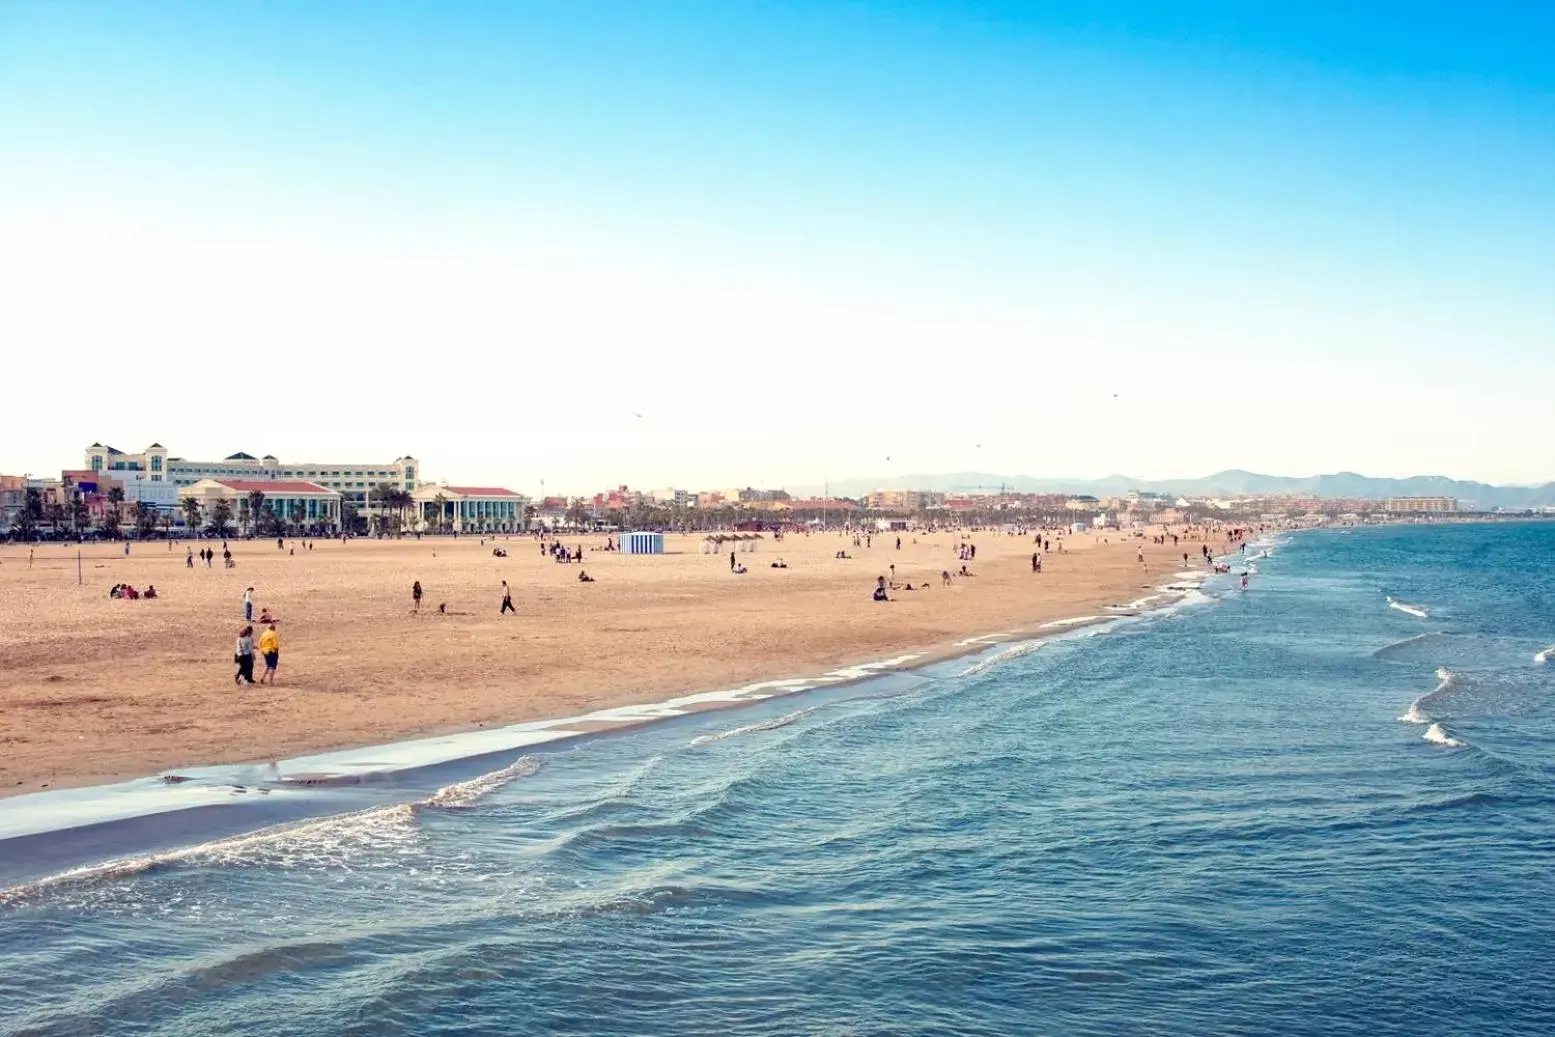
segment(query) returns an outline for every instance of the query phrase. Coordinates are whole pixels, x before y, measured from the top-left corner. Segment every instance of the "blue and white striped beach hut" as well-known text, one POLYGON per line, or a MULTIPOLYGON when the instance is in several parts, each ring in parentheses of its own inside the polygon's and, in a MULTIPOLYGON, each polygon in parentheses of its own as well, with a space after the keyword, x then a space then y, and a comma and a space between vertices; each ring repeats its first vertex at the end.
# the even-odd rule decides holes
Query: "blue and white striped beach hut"
POLYGON ((623 554, 664 554, 664 539, 662 533, 650 532, 631 532, 620 535, 620 549, 623 554))

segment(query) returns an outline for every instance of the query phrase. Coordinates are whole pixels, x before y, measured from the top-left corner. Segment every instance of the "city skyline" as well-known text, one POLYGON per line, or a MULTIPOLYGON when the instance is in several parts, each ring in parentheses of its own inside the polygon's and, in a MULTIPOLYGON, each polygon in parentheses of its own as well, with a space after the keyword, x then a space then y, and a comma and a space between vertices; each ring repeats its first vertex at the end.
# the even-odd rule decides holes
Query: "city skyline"
POLYGON ((136 450, 158 440, 189 456, 426 457, 431 477, 573 493, 603 486, 813 486, 834 479, 971 470, 1163 479, 1230 469, 1447 476, 1510 485, 1548 482, 1555 366, 1555 31, 1550 13, 1517 5, 1309 5, 1279 12, 1223 3, 1027 9, 1025 4, 803 5, 751 13, 711 4, 601 4, 584 13, 539 3, 436 11, 400 4, 219 10, 195 4, 14 4, 0 8, 0 331, 13 384, 0 472, 47 472, 72 464, 91 437, 136 450))

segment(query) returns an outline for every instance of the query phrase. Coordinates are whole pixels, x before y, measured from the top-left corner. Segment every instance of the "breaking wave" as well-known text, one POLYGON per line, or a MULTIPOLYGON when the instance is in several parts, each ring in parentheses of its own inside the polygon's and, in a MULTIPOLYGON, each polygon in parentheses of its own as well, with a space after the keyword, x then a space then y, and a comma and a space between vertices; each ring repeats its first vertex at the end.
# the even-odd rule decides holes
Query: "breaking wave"
POLYGON ((1394 609, 1419 618, 1426 619, 1430 618, 1428 611, 1423 607, 1399 601, 1391 597, 1387 597, 1388 606, 1394 609))
POLYGON ((786 715, 720 732, 699 736, 688 742, 691 747, 703 746, 742 735, 785 727, 809 715, 814 707, 807 707, 786 715))
POLYGON ((1444 698, 1453 688, 1456 675, 1444 667, 1440 667, 1436 672, 1439 683, 1432 691, 1416 698, 1410 705, 1405 713, 1398 718, 1402 722, 1417 724, 1431 723, 1432 717, 1429 712, 1430 707, 1444 698))
POLYGON ((967 677, 982 673, 998 665, 1037 650, 1042 646, 1043 642, 1039 640, 1029 640, 1014 644, 985 659, 971 665, 960 672, 958 677, 967 677))
POLYGON ((1440 723, 1432 723, 1427 729, 1423 736, 1426 741, 1446 747, 1461 747, 1466 743, 1451 736, 1445 731, 1440 723))
POLYGON ((504 768, 443 787, 424 800, 339 814, 299 823, 287 823, 205 843, 76 868, 49 877, 0 890, 0 908, 28 902, 42 894, 86 887, 147 874, 186 864, 217 867, 335 868, 349 866, 365 852, 414 845, 420 838, 415 816, 423 808, 468 808, 510 782, 537 773, 541 760, 527 755, 504 768))

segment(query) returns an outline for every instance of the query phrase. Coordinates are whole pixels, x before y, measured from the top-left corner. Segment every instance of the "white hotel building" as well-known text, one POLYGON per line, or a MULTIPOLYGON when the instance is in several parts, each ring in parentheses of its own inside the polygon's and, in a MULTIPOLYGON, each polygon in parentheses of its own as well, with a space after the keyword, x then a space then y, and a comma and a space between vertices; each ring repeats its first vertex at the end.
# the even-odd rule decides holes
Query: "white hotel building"
POLYGON ((528 527, 527 497, 502 487, 454 487, 422 481, 419 460, 405 455, 391 462, 319 463, 282 462, 271 454, 260 458, 240 452, 217 461, 194 461, 172 456, 159 442, 134 455, 96 442, 86 449, 86 468, 122 482, 126 488, 126 499, 155 499, 159 507, 176 508, 180 498, 195 497, 207 506, 219 498, 234 500, 236 512, 246 508, 246 494, 257 489, 273 499, 283 519, 300 507, 307 523, 338 523, 342 504, 350 504, 361 517, 369 518, 378 512, 370 493, 382 483, 415 495, 409 514, 416 529, 433 530, 518 532, 528 527))
MULTIPOLYGON (((273 480, 309 482, 338 492, 343 500, 365 514, 369 507, 371 489, 386 483, 398 490, 413 491, 420 485, 420 461, 407 455, 388 463, 283 463, 272 455, 257 458, 241 451, 218 461, 195 461, 169 456, 169 450, 156 442, 136 455, 96 442, 86 449, 86 468, 129 482, 171 483, 178 488, 190 486, 203 479, 273 480)), ((176 488, 170 496, 178 496, 176 488)))

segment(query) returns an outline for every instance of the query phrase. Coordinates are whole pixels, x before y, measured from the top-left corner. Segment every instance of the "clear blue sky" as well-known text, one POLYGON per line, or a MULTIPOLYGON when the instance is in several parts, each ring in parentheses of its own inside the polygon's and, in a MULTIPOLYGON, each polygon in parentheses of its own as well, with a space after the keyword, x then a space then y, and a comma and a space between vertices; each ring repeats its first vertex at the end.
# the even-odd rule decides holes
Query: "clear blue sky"
POLYGON ((12 3, 0 4, 0 294, 7 383, 37 387, 9 406, 0 471, 46 471, 74 463, 93 439, 137 449, 154 438, 191 457, 246 450, 302 459, 418 453, 433 476, 502 481, 522 489, 819 482, 820 477, 976 468, 1007 474, 1185 476, 1233 466, 1292 475, 1339 469, 1543 482, 1555 468, 1555 5, 1528 3, 461 3, 12 3))

